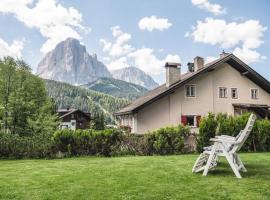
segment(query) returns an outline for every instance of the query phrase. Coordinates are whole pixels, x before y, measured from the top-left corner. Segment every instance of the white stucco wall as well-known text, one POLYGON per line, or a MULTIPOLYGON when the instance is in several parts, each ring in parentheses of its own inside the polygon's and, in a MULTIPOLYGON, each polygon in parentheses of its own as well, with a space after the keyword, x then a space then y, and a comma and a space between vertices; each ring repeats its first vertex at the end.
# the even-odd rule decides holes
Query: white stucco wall
POLYGON ((179 88, 173 93, 164 97, 140 110, 137 114, 137 128, 136 126, 137 133, 145 133, 148 131, 171 125, 176 125, 181 123, 181 115, 199 115, 203 116, 211 112, 217 113, 221 112, 233 115, 234 113, 233 103, 265 104, 270 105, 270 94, 265 91, 246 77, 241 75, 239 72, 227 64, 223 64, 222 66, 195 79, 188 83, 196 85, 196 97, 190 98, 185 97, 184 85, 179 88), (219 98, 219 87, 226 87, 228 91, 228 98, 223 99, 219 98), (250 92, 251 88, 259 88, 259 98, 256 100, 251 99, 250 92), (238 88, 238 99, 231 99, 231 88, 238 88))

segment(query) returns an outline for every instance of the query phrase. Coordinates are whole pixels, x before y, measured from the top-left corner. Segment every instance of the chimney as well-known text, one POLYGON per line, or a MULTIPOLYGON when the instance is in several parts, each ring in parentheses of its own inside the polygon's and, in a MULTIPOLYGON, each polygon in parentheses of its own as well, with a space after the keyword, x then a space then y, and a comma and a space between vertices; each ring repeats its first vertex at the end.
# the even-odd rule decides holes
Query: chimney
POLYGON ((228 55, 230 54, 228 53, 223 50, 221 54, 220 53, 220 58, 223 58, 227 56, 228 55))
POLYGON ((166 86, 169 87, 174 83, 179 80, 181 79, 181 70, 180 68, 181 64, 179 63, 174 63, 168 62, 165 64, 166 72, 166 86))
POLYGON ((189 72, 194 72, 194 63, 189 62, 187 63, 188 69, 189 72))
POLYGON ((194 70, 195 72, 199 70, 204 67, 204 58, 198 56, 194 58, 194 70))

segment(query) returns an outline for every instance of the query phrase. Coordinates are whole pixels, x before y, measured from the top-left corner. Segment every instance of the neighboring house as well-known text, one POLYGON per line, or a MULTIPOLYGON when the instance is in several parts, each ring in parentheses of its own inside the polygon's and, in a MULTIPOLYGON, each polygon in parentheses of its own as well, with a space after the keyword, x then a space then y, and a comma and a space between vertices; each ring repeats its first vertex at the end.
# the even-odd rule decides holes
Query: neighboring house
POLYGON ((78 109, 61 109, 57 111, 57 112, 61 120, 60 126, 60 129, 64 129, 66 128, 74 130, 79 129, 85 129, 90 128, 90 119, 91 121, 90 113, 86 113, 78 109))
POLYGON ((145 133, 148 131, 171 125, 183 124, 187 124, 194 128, 198 127, 201 117, 206 115, 210 112, 215 113, 226 113, 232 115, 237 115, 247 111, 252 111, 262 118, 270 117, 270 83, 260 75, 238 58, 232 54, 228 54, 223 52, 218 59, 205 65, 204 59, 200 57, 194 58, 194 63, 188 63, 189 72, 181 75, 180 64, 174 63, 166 63, 166 83, 149 92, 143 96, 137 99, 132 103, 115 114, 120 125, 130 126, 133 133, 145 133))

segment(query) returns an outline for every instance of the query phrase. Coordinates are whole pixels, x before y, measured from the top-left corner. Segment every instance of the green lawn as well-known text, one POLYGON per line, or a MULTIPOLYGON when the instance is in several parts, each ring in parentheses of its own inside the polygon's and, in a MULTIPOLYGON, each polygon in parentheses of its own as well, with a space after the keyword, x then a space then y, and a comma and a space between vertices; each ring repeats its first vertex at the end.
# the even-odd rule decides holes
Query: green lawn
POLYGON ((243 175, 243 179, 237 179, 223 159, 221 165, 213 171, 211 171, 207 177, 202 177, 201 174, 192 174, 191 170, 197 155, 162 156, 144 157, 123 157, 107 158, 89 157, 51 160, 13 160, 15 161, 3 160, 0 161, 0 199, 18 199, 22 200, 41 199, 65 199, 136 199, 140 200, 145 199, 203 199, 207 200, 212 199, 270 199, 270 153, 258 153, 254 154, 241 154, 241 158, 246 165, 248 172, 243 175))

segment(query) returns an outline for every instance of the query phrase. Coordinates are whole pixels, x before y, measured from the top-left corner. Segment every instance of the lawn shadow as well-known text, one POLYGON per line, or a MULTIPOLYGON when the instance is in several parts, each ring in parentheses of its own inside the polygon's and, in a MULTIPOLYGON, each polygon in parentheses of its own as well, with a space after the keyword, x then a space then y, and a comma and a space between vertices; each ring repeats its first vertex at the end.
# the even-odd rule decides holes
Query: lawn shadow
MULTIPOLYGON (((269 180, 270 180, 270 171, 268 166, 259 163, 257 164, 246 164, 245 166, 247 170, 247 172, 240 172, 243 178, 256 178, 260 177, 260 179, 269 180)), ((221 176, 235 176, 229 164, 225 162, 220 162, 219 161, 218 166, 213 169, 209 170, 209 174, 216 176, 220 175, 221 176)))

